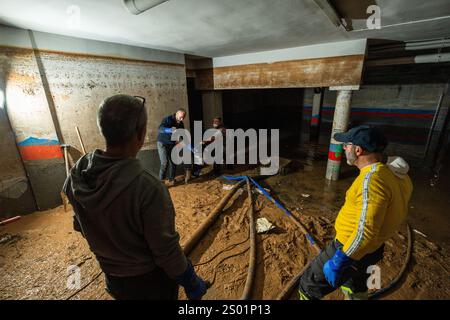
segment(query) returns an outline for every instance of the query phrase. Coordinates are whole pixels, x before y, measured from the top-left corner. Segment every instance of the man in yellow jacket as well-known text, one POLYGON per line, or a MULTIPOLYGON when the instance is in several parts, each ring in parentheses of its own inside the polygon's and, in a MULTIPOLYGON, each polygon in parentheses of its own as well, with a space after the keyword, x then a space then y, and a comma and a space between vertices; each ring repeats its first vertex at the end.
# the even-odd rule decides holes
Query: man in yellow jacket
POLYGON ((402 158, 396 157, 389 158, 387 164, 382 163, 382 153, 387 145, 387 140, 378 129, 367 126, 358 126, 345 133, 335 134, 334 139, 343 143, 348 165, 359 167, 360 173, 346 194, 345 202, 339 213, 335 223, 336 237, 321 253, 301 277, 299 288, 300 300, 320 299, 340 287, 348 299, 367 299, 368 295, 367 281, 369 277, 368 267, 374 265, 382 259, 384 248, 384 242, 393 236, 407 216, 409 202, 413 187, 410 179, 407 174, 409 166, 402 158))

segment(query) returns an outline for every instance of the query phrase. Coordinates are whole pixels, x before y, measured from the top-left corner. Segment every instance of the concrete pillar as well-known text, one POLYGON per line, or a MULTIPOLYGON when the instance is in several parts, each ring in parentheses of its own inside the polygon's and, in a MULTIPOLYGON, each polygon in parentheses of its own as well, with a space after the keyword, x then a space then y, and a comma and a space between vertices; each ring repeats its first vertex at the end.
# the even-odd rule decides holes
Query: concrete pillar
POLYGON ((324 92, 323 88, 315 88, 314 91, 312 111, 311 117, 310 130, 310 141, 316 141, 316 143, 319 139, 320 132, 321 114, 323 103, 324 92))
POLYGON ((326 180, 337 181, 339 178, 341 163, 343 156, 343 144, 334 140, 334 134, 343 132, 347 131, 350 118, 352 90, 339 90, 338 92, 334 116, 328 160, 326 174, 326 180))
POLYGON ((204 91, 202 93, 203 115, 203 128, 207 129, 212 127, 212 122, 214 118, 219 117, 223 119, 222 91, 204 91))

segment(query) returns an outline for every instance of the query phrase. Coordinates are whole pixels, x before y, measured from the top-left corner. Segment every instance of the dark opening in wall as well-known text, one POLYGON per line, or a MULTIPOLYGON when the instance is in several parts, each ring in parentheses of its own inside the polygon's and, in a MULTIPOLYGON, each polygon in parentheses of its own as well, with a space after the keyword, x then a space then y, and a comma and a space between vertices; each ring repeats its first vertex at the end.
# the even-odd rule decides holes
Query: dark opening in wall
POLYGON ((194 121, 203 121, 203 111, 202 94, 200 90, 196 90, 195 85, 195 78, 188 77, 186 80, 187 82, 187 91, 188 99, 189 113, 190 125, 191 131, 194 127, 194 121))
POLYGON ((229 128, 235 129, 239 128, 246 129, 252 128, 257 129, 279 129, 281 142, 297 143, 300 137, 303 107, 303 89, 255 89, 253 90, 229 90, 223 91, 223 109, 225 125, 229 128))

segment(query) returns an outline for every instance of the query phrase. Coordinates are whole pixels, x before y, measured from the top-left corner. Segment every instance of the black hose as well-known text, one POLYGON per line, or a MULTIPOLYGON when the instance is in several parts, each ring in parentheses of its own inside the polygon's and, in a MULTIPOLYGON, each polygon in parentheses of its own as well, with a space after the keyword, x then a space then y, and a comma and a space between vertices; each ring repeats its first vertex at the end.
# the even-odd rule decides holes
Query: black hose
POLYGON ((411 258, 412 252, 412 244, 413 246, 412 237, 412 233, 409 224, 407 224, 407 242, 408 240, 407 249, 407 254, 401 269, 399 273, 396 278, 391 281, 386 287, 378 290, 369 295, 369 299, 375 299, 389 291, 395 287, 396 287, 399 282, 402 278, 409 264, 411 258))
POLYGON ((252 192, 251 187, 250 180, 247 176, 246 180, 247 184, 248 199, 250 203, 249 211, 249 223, 250 247, 249 264, 248 268, 247 277, 243 293, 240 299, 243 300, 249 300, 251 295, 251 289, 252 291, 255 276, 256 264, 256 230, 254 218, 254 209, 252 192))

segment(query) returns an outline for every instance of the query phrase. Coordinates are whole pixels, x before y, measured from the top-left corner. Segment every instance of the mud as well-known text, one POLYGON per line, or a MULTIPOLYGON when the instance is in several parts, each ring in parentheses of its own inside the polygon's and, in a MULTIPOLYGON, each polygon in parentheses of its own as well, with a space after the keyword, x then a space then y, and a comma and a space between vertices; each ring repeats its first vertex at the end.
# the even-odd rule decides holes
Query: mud
MULTIPOLYGON (((72 229, 71 213, 58 208, 25 216, 20 220, 0 228, 0 248, 0 299, 65 299, 77 292, 67 288, 68 267, 74 265, 79 266, 81 271, 81 287, 88 286, 71 299, 111 299, 106 292, 103 276, 96 277, 100 271, 97 263, 83 238, 72 229)), ((447 211, 442 211, 442 207, 449 204, 447 198, 438 196, 446 190, 437 188, 429 201, 424 201, 422 194, 427 187, 424 179, 417 178, 408 221, 414 229, 420 230, 426 237, 414 233, 414 247, 412 260, 398 288, 386 295, 382 299, 450 299, 448 222, 447 211), (431 225, 432 221, 440 222, 431 225)), ((246 193, 243 189, 234 197, 221 216, 193 251, 190 258, 201 276, 214 283, 204 299, 239 299, 244 287, 248 263, 248 205, 246 193)), ((285 176, 273 176, 262 183, 306 226, 321 245, 333 239, 334 233, 333 222, 344 199, 345 193, 358 171, 345 167, 342 180, 333 185, 327 185, 324 180, 325 162, 306 157, 302 161, 302 168, 285 176)), ((257 265, 255 286, 252 295, 252 299, 274 299, 286 284, 312 257, 313 251, 300 231, 280 210, 259 194, 254 193, 256 218, 265 217, 277 227, 272 232, 257 235, 257 265)), ((212 210, 219 200, 227 191, 223 189, 223 180, 205 177, 186 185, 181 183, 182 177, 178 177, 181 182, 170 190, 176 210, 176 226, 183 244, 212 210)), ((404 225, 396 236, 387 242, 384 258, 380 264, 382 275, 382 286, 387 284, 398 274, 406 254, 406 229, 404 225)), ((325 299, 343 299, 341 292, 335 292, 325 299)), ((316 151, 313 157, 323 158, 321 153, 316 151)), ((180 299, 185 299, 184 293, 180 289, 180 299)))

